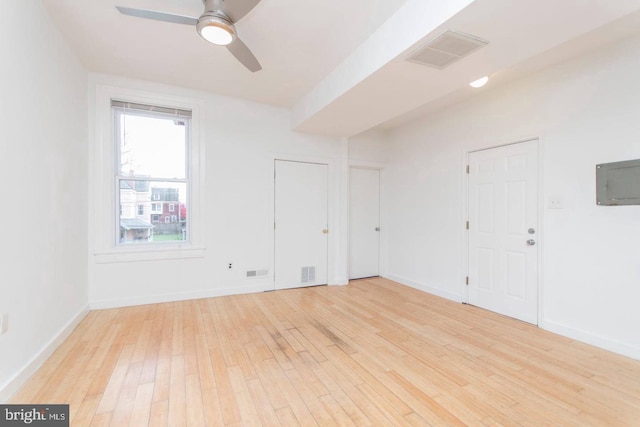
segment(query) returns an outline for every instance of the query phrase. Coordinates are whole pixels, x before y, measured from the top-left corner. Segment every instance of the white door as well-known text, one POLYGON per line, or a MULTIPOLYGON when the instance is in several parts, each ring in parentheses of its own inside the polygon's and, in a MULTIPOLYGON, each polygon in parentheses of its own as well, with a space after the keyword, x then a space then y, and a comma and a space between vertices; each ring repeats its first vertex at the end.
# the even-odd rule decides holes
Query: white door
POLYGON ((275 289, 284 289, 327 284, 328 216, 328 165, 276 160, 275 166, 275 289))
POLYGON ((537 325, 538 301, 538 248, 537 244, 538 210, 538 140, 531 141, 469 153, 469 272, 468 303, 537 325))
POLYGON ((350 202, 349 209, 350 213, 349 232, 349 279, 370 277, 379 275, 379 215, 380 191, 380 170, 368 169, 350 168, 350 202))

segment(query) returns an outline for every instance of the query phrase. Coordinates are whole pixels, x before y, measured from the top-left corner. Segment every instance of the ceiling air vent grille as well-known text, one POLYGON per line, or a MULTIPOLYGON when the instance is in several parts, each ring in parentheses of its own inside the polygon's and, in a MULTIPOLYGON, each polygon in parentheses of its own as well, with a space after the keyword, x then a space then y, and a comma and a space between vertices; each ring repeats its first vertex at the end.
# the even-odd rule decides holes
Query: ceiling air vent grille
POLYGON ((420 48, 407 58, 408 61, 428 66, 439 69, 443 69, 467 55, 488 44, 488 41, 483 40, 473 36, 449 30, 429 42, 424 46, 420 48))

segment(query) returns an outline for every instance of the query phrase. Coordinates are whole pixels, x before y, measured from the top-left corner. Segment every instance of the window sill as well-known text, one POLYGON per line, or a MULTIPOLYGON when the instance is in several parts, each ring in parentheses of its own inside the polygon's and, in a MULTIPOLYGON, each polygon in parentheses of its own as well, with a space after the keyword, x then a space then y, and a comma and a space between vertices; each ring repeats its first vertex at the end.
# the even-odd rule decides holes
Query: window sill
POLYGON ((138 248, 132 247, 121 247, 115 248, 111 251, 107 251, 94 254, 96 263, 100 264, 121 263, 151 261, 202 258, 204 259, 205 249, 201 247, 171 245, 167 247, 151 247, 147 246, 138 248))

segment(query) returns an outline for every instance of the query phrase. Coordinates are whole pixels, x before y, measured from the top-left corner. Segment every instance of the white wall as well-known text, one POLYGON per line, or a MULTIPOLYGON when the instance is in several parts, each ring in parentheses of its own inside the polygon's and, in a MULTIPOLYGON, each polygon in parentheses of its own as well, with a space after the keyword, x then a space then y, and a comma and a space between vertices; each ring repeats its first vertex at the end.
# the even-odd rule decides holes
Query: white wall
POLYGON ((382 164, 386 161, 388 154, 388 150, 387 135, 385 131, 373 129, 348 138, 348 154, 350 163, 355 164, 365 164, 368 162, 374 162, 382 164))
POLYGON ((86 73, 66 45, 39 2, 40 1, 3 1, 0 16, 0 128, 2 132, 0 143, 0 170, 3 207, 0 211, 3 244, 1 250, 0 313, 9 315, 9 331, 0 337, 0 402, 4 401, 55 346, 48 343, 59 341, 87 310, 87 153, 86 142, 87 128, 86 73))
MULTIPOLYGON (((93 255, 99 248, 91 246, 89 291, 92 308, 96 308, 261 291, 273 288, 273 157, 308 159, 331 162, 330 209, 337 232, 341 211, 346 209, 340 201, 340 172, 347 155, 339 139, 306 135, 291 131, 290 111, 243 100, 151 83, 101 75, 91 75, 90 89, 92 93, 100 86, 109 85, 143 92, 196 99, 203 103, 206 156, 204 239, 204 256, 200 258, 134 262, 100 263, 93 255), (255 269, 269 269, 270 276, 263 279, 246 279, 245 271, 255 269), (233 263, 233 270, 228 270, 228 263, 233 263)), ((342 246, 339 235, 333 233, 330 238, 330 284, 343 283, 342 272, 345 268, 338 265, 342 246)), ((94 187, 94 195, 110 189, 94 187)), ((92 227, 100 227, 93 222, 92 227)))
POLYGON ((541 203, 543 207, 541 245, 543 269, 541 280, 542 327, 640 359, 640 312, 637 308, 640 297, 640 206, 598 207, 595 203, 595 165, 599 163, 640 158, 640 42, 640 37, 635 37, 545 70, 518 82, 483 93, 469 101, 398 128, 389 134, 389 154, 383 187, 388 244, 388 276, 412 285, 455 300, 462 300, 464 295, 463 238, 463 220, 464 152, 535 137, 541 137, 543 154, 541 203), (564 198, 563 210, 548 210, 545 203, 551 195, 564 198))

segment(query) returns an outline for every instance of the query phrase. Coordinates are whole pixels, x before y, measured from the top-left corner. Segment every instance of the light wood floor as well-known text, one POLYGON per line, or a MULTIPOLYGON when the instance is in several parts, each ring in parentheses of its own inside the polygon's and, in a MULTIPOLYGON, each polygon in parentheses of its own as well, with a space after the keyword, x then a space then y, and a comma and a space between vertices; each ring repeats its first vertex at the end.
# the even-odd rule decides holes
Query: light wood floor
POLYGON ((627 426, 640 424, 640 362, 588 346, 477 308, 447 301, 380 278, 352 282, 349 286, 311 288, 91 312, 67 340, 12 400, 16 403, 70 403, 72 426, 154 426, 249 425, 421 425, 627 426))

